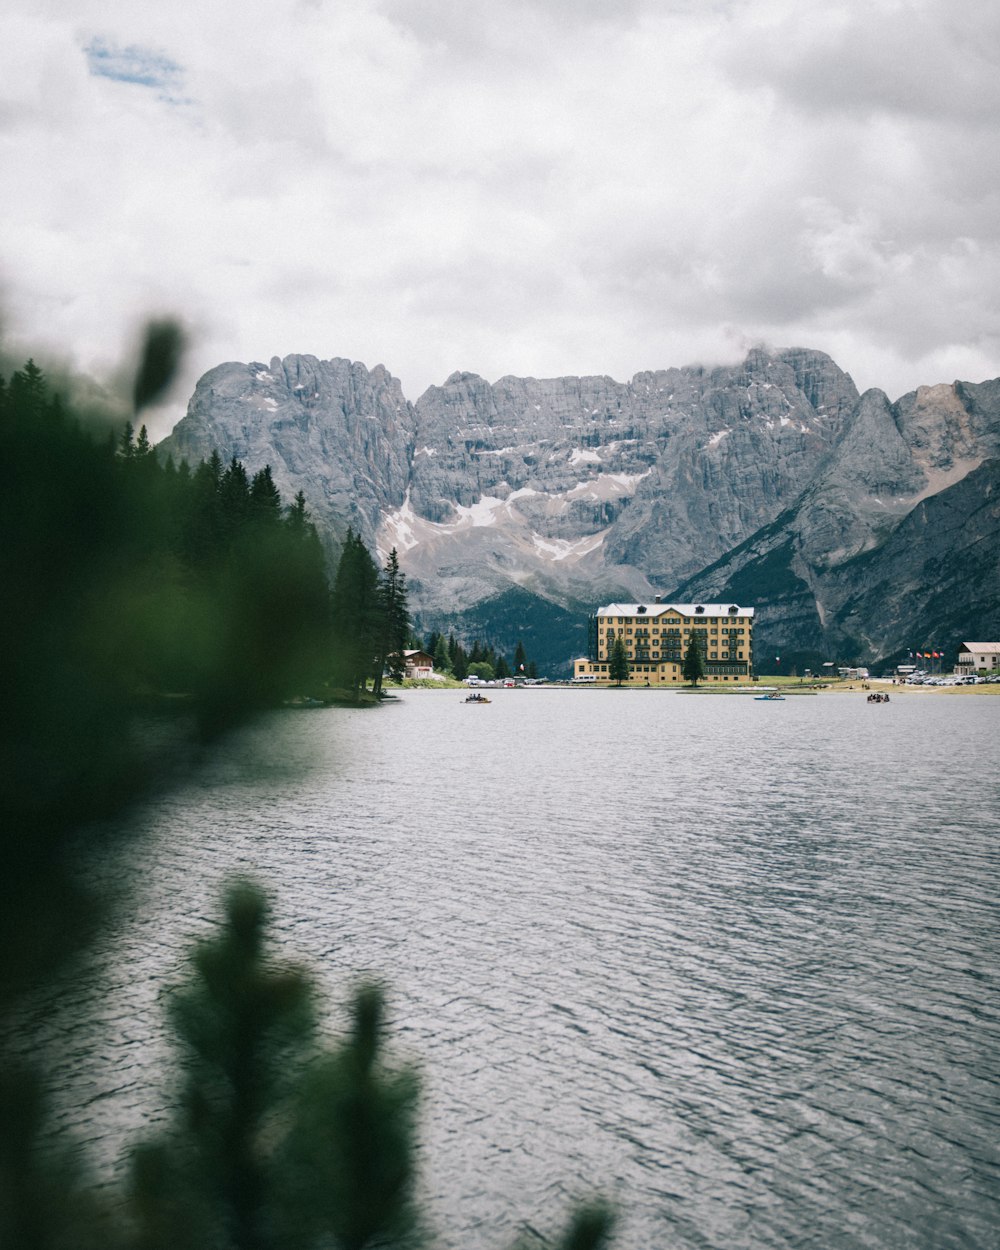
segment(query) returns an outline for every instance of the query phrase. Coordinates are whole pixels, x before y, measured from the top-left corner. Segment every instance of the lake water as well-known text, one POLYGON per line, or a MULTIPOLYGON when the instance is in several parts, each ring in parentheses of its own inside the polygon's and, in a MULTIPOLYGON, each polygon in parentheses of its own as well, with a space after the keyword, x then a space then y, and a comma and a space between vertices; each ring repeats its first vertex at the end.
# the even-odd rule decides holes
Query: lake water
POLYGON ((233 741, 187 783, 146 810, 140 865, 110 859, 102 871, 132 886, 113 927, 94 948, 91 971, 38 1014, 38 1024, 63 1052, 54 1072, 67 1124, 107 1159, 164 1118, 169 1078, 162 1027, 162 987, 217 915, 220 883, 234 872, 253 872, 273 892, 277 949, 313 967, 330 1003, 333 1030, 351 982, 374 973, 390 985, 395 1055, 419 1063, 423 1076, 423 1193, 443 1247, 501 1250, 525 1227, 552 1232, 572 1199, 599 1189, 620 1205, 620 1250, 652 1248, 1000 1247, 1000 943, 999 698, 921 693, 873 707, 857 692, 762 704, 750 698, 669 691, 497 690, 489 707, 464 706, 460 691, 412 691, 379 710, 278 713, 233 741))

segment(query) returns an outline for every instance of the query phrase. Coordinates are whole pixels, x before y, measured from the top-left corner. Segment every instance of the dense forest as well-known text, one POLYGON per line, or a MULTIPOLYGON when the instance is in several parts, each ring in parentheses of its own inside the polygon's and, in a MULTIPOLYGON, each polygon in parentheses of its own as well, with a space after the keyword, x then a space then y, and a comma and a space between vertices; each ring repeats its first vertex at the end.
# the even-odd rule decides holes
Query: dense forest
MULTIPOLYGON (((142 844, 129 812, 148 795, 170 787, 226 733, 267 707, 313 691, 360 690, 394 672, 409 630, 405 583, 393 553, 382 570, 350 533, 331 587, 302 496, 285 506, 266 468, 250 477, 241 463, 213 458, 195 468, 158 461, 137 418, 171 374, 174 343, 169 326, 151 326, 137 370, 132 425, 75 416, 32 362, 0 381, 0 460, 6 475, 0 498, 0 662, 6 706, 0 721, 0 1246, 20 1250, 347 1250, 434 1244, 415 1186, 417 1084, 412 1073, 386 1064, 383 991, 364 985, 352 994, 347 1032, 339 1042, 320 1037, 313 981, 299 968, 275 965, 269 951, 266 896, 245 880, 229 889, 217 935, 192 952, 187 979, 167 997, 178 1062, 174 1118, 130 1152, 121 1191, 92 1183, 83 1144, 59 1132, 46 1090, 46 1066, 25 1029, 25 1006, 36 992, 79 969, 78 957, 109 917, 109 900, 85 871, 91 846, 141 859, 142 844)), ((569 1250, 590 1250, 607 1242, 612 1217, 600 1204, 579 1209, 554 1244, 569 1250)))
POLYGON ((432 631, 427 638, 423 648, 433 657, 435 670, 462 680, 471 675, 487 681, 521 677, 532 679, 538 678, 537 666, 534 661, 528 659, 523 642, 519 640, 512 659, 508 659, 502 652, 498 652, 492 644, 476 639, 468 650, 452 633, 447 638, 438 631, 432 631))

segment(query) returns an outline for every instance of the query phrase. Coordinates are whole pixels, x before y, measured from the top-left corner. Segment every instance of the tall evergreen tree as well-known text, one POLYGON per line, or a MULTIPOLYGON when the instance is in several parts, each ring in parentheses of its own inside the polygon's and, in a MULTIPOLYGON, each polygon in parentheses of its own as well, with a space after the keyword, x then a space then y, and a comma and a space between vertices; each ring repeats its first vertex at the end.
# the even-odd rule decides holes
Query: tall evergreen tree
POLYGON ((691 636, 682 663, 682 675, 685 681, 695 687, 705 674, 702 649, 696 637, 691 636))
POLYGON ((609 679, 615 682, 619 686, 630 677, 630 668, 624 639, 619 636, 614 639, 609 658, 609 679))
POLYGON ((378 645, 379 608, 378 595, 379 577, 377 567, 360 537, 349 528, 336 573, 332 598, 334 657, 337 680, 359 698, 373 669, 378 645))
POLYGON ((219 486, 219 495, 224 533, 228 542, 232 541, 242 529, 250 515, 250 484, 245 465, 234 456, 222 475, 219 486))
POLYGON ((526 674, 528 663, 526 653, 522 641, 519 637, 514 657, 513 668, 516 675, 521 675, 526 674))
POLYGON ((134 428, 131 422, 126 422, 119 441, 118 448, 118 454, 124 461, 132 460, 135 456, 136 452, 134 434, 134 428))
POLYGON ((399 566, 397 551, 393 547, 382 571, 378 589, 377 609, 378 613, 377 647, 374 666, 373 692, 377 697, 381 692, 383 673, 387 667, 393 680, 401 680, 405 668, 403 652, 410 629, 410 619, 407 602, 406 579, 399 566))
POLYGON ((250 514, 255 523, 274 526, 281 520, 282 514, 281 497, 274 483, 269 464, 254 475, 250 485, 250 514))
POLYGON ((51 410, 52 400, 43 372, 35 363, 33 359, 29 359, 21 370, 15 371, 10 378, 9 400, 22 419, 34 420, 51 410))
POLYGON ((290 530, 296 533, 304 532, 307 522, 307 511, 304 493, 300 490, 295 496, 293 504, 288 507, 286 519, 290 530))
POLYGON ((461 643, 455 641, 453 647, 449 647, 449 659, 453 676, 460 681, 465 679, 468 674, 468 657, 461 643))
POLYGON ((434 667, 437 672, 444 673, 449 673, 451 670, 450 664, 451 664, 447 643, 443 636, 439 634, 437 638, 437 642, 433 654, 434 667))

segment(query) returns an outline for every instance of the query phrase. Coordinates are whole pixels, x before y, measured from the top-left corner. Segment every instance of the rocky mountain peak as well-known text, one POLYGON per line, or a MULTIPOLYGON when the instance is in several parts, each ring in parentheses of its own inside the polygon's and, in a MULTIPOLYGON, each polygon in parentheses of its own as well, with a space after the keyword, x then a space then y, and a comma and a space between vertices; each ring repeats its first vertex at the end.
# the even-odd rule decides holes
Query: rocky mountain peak
POLYGON ((304 355, 216 367, 204 376, 164 450, 196 463, 216 449, 226 458, 235 455, 253 472, 267 463, 286 499, 301 490, 333 553, 349 524, 383 554, 396 545, 421 618, 440 623, 514 593, 552 605, 593 605, 605 598, 646 596, 685 584, 693 595, 766 605, 772 573, 753 579, 752 570, 785 568, 777 583, 797 606, 784 627, 818 639, 837 610, 830 574, 844 563, 879 549, 917 504, 954 485, 988 457, 1000 456, 1000 382, 924 387, 894 404, 879 390, 859 395, 851 377, 822 351, 758 347, 736 365, 675 367, 638 372, 626 383, 604 375, 539 379, 504 376, 492 384, 476 373, 457 371, 410 403, 386 367, 304 355))

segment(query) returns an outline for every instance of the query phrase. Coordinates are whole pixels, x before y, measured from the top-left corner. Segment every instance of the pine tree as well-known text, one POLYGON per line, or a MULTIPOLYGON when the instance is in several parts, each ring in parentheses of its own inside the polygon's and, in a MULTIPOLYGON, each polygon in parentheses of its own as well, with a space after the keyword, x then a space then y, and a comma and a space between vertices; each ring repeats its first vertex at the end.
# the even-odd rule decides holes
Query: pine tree
POLYGON ((515 653, 513 667, 516 675, 522 675, 526 673, 528 663, 526 653, 521 639, 519 639, 515 653))
POLYGON ((282 515, 281 497, 274 483, 269 464, 254 475, 250 485, 250 514, 255 523, 271 526, 277 525, 282 515))
POLYGON ((417 1116, 418 1082, 412 1070, 388 1071, 382 1057, 385 1030, 383 993, 378 986, 361 986, 352 1003, 350 1036, 338 1049, 314 1063, 303 1079, 293 1111, 293 1127, 282 1153, 289 1202, 287 1222, 307 1245, 333 1245, 339 1250, 416 1246, 419 1220, 413 1199, 417 1116))
POLYGON ((697 682, 705 676, 702 650, 697 638, 692 635, 687 646, 682 664, 682 675, 685 682, 697 687, 697 682))
POLYGON ((619 636, 615 638, 609 658, 609 679, 616 682, 618 686, 629 679, 630 669, 624 639, 619 636))
POLYGON ((295 496, 293 504, 288 507, 287 511, 286 520, 290 530, 295 533, 302 533, 305 529, 307 522, 307 511, 304 493, 300 490, 295 496))
POLYGON ((336 574, 332 598, 334 656, 337 681, 351 690, 357 701, 372 671, 378 646, 379 605, 378 600, 379 571, 359 536, 349 528, 336 574))
POLYGON ((130 461, 135 458, 136 450, 134 436, 134 429, 131 422, 126 422, 118 446, 118 454, 123 460, 130 461))
POLYGON ((436 645, 433 654, 434 669, 438 672, 447 673, 451 672, 450 663, 450 658, 446 641, 442 635, 438 635, 436 645))
POLYGON ((171 1021, 184 1057, 185 1082, 181 1092, 179 1121, 165 1139, 148 1144, 135 1155, 131 1202, 144 1250, 213 1246, 235 1250, 260 1250, 273 1245, 276 1211, 281 1204, 274 1167, 260 1143, 265 1126, 290 1095, 289 1076, 307 1057, 314 1030, 312 987, 300 969, 271 967, 265 952, 266 902, 257 887, 243 881, 230 888, 225 901, 225 924, 218 937, 202 943, 193 954, 191 979, 171 1002, 171 1021))
POLYGON ((458 680, 463 681, 468 674, 468 657, 462 645, 456 641, 453 648, 449 648, 449 659, 453 676, 458 680))
POLYGON ((245 467, 242 462, 233 457, 230 463, 222 474, 219 485, 219 497, 221 508, 223 530, 226 540, 230 542, 239 534, 250 515, 250 483, 245 467))
POLYGON ((374 668, 373 692, 377 697, 381 692, 383 673, 388 666, 392 680, 401 681, 405 669, 403 651, 410 628, 410 618, 407 605, 406 579, 399 566, 397 551, 393 548, 384 566, 378 588, 378 624, 377 647, 374 668))
POLYGON ((15 371, 11 377, 9 391, 9 402, 23 418, 33 420, 43 415, 49 407, 51 402, 46 381, 43 372, 35 363, 33 359, 29 359, 21 370, 15 371))

